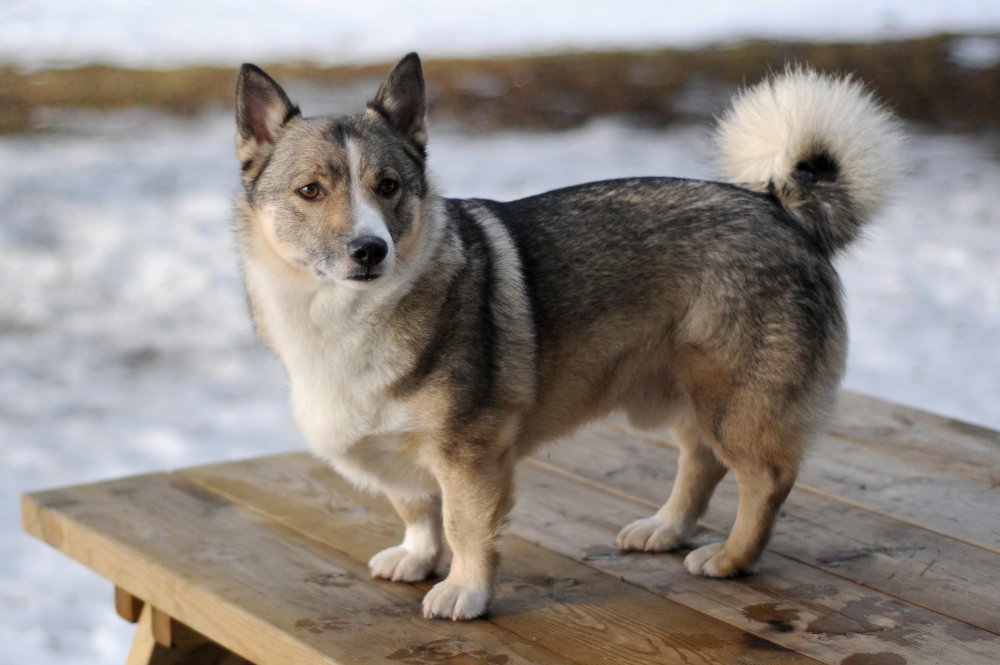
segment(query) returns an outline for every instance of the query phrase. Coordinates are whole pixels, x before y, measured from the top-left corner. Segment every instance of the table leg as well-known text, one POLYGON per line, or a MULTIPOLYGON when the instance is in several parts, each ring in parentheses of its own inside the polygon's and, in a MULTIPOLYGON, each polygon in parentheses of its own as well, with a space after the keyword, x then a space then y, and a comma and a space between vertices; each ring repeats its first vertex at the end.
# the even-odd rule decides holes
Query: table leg
POLYGON ((147 603, 143 605, 139 616, 135 636, 125 665, 252 665, 247 661, 155 609, 147 603), (172 644, 169 648, 160 641, 172 644))

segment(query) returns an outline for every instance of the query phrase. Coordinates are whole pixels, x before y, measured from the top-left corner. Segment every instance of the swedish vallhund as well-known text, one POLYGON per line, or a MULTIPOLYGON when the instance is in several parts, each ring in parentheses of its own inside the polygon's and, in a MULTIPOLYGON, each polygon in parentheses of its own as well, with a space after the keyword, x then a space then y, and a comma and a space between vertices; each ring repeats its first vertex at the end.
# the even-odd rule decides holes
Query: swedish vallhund
POLYGON ((726 541, 696 548, 683 562, 691 574, 725 578, 753 570, 794 480, 806 446, 831 411, 845 364, 846 337, 840 280, 830 261, 878 211, 897 172, 902 138, 898 122, 859 83, 794 66, 739 95, 718 123, 717 142, 725 183, 660 177, 619 179, 578 185, 511 202, 441 198, 428 177, 424 81, 419 57, 410 53, 393 68, 363 113, 305 118, 275 81, 254 65, 243 65, 237 83, 237 151, 243 174, 237 225, 243 274, 255 328, 287 369, 293 417, 314 453, 359 487, 385 493, 406 525, 403 542, 371 557, 371 575, 404 583, 425 579, 436 569, 446 540, 453 554, 449 574, 423 598, 424 616, 468 620, 487 612, 498 568, 497 541, 512 501, 515 460, 601 416, 620 409, 639 427, 670 425, 682 452, 669 500, 656 513, 624 527, 616 539, 621 550, 670 551, 685 544, 721 478, 732 468, 739 486, 738 516, 726 541))

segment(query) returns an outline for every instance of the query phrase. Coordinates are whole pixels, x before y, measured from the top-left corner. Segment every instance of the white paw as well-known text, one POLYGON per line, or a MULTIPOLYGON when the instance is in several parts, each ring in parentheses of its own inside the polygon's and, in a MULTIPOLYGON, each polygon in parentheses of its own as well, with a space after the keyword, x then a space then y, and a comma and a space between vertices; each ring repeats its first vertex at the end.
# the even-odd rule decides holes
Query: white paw
POLYGON ((685 559, 684 564, 688 572, 695 575, 717 578, 723 578, 755 572, 755 567, 752 563, 743 565, 723 551, 723 543, 713 543, 696 549, 689 553, 685 559))
POLYGON ((675 525, 665 523, 655 516, 637 520, 622 529, 618 534, 617 542, 620 549, 626 551, 663 552, 676 549, 682 544, 687 535, 685 531, 675 525))
POLYGON ((388 579, 395 582, 417 582, 425 579, 434 571, 437 561, 437 556, 429 556, 411 551, 402 545, 398 545, 380 551, 371 558, 368 564, 373 577, 388 579))
POLYGON ((493 591, 487 587, 474 587, 464 586, 451 582, 446 579, 433 587, 425 596, 423 600, 423 613, 425 618, 443 618, 455 620, 475 619, 485 613, 493 591))

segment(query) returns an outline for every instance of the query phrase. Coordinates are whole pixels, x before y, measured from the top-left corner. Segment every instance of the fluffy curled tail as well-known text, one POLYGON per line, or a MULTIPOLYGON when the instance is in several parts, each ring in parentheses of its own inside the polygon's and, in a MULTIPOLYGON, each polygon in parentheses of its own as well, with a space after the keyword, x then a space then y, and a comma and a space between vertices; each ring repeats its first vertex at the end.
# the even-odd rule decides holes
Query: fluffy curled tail
POLYGON ((724 179, 759 191, 771 191, 813 234, 825 252, 831 256, 855 239, 861 228, 887 200, 888 193, 901 168, 902 133, 897 119, 851 76, 834 78, 803 67, 789 67, 786 71, 740 93, 719 122, 716 138, 724 179))

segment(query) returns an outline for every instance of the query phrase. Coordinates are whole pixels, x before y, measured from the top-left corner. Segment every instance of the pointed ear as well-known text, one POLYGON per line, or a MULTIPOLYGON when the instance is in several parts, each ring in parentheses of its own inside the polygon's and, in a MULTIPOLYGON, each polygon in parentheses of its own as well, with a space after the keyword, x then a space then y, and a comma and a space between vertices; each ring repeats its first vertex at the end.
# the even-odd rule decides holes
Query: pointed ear
POLYGON ((369 108, 382 116, 394 127, 422 148, 426 145, 427 137, 425 119, 425 87, 420 59, 416 53, 409 53, 391 71, 383 82, 375 97, 369 104, 369 108))
POLYGON ((282 88, 261 69, 251 64, 244 64, 240 70, 237 82, 236 118, 238 131, 237 140, 237 153, 240 160, 245 162, 252 159, 265 146, 273 145, 278 132, 285 124, 300 113, 298 107, 293 105, 282 88))

